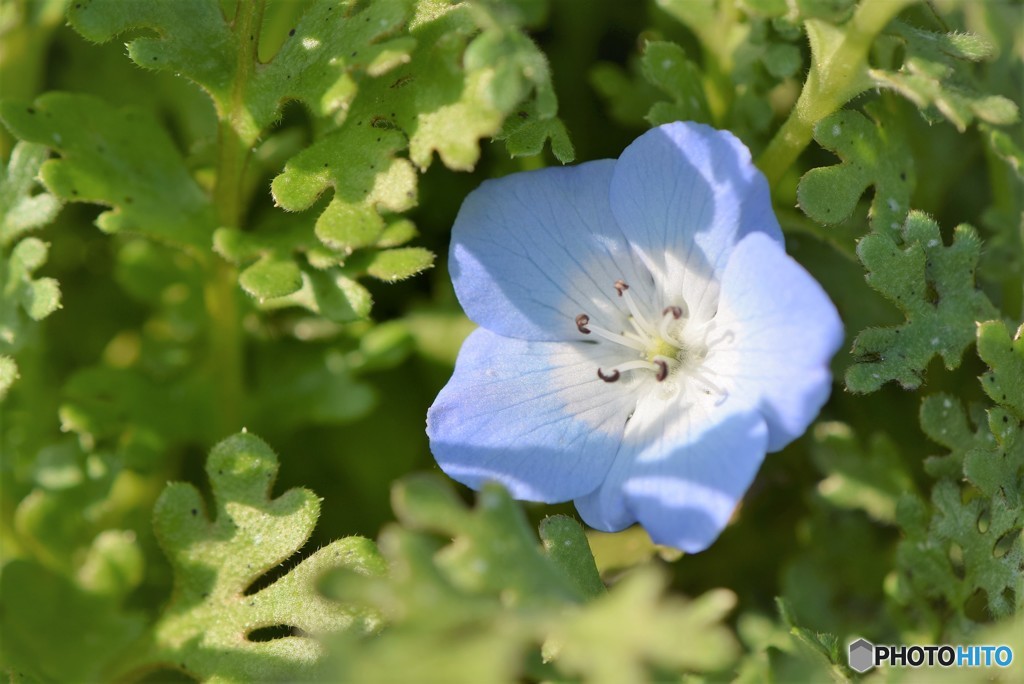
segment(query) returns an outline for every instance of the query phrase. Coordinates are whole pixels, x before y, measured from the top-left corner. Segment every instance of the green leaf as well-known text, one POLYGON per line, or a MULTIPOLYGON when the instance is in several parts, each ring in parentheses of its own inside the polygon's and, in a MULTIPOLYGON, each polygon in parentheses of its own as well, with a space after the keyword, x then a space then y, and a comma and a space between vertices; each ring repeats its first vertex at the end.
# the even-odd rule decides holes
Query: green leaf
POLYGON ((646 117, 653 105, 662 98, 662 93, 638 73, 642 70, 638 60, 632 59, 629 64, 630 68, 628 72, 616 64, 599 62, 591 70, 589 76, 590 84, 605 102, 607 112, 612 119, 621 125, 633 128, 646 128, 649 124, 646 117))
POLYGON ((910 390, 920 385, 925 367, 936 354, 941 355, 947 368, 952 369, 959 365, 964 350, 975 338, 975 323, 995 317, 995 309, 984 294, 974 287, 974 274, 980 250, 980 242, 973 228, 964 224, 955 228, 953 243, 945 247, 937 224, 923 213, 914 211, 909 214, 903 230, 905 248, 901 249, 888 235, 876 233, 865 237, 858 246, 857 253, 868 270, 867 282, 906 313, 907 323, 895 327, 866 329, 856 338, 852 352, 858 361, 846 374, 847 388, 858 393, 875 391, 885 382, 894 380, 910 390))
POLYGON ((400 219, 388 225, 381 234, 377 241, 376 246, 383 248, 395 247, 403 245, 419 235, 414 223, 406 219, 400 219))
POLYGON ((1024 326, 1018 329, 1012 340, 1005 323, 998 321, 989 321, 978 326, 977 334, 978 355, 992 369, 980 376, 982 387, 991 399, 1013 413, 1018 420, 1024 419, 1024 326))
POLYGON ((99 365, 78 370, 65 383, 59 413, 62 430, 77 433, 86 444, 98 444, 115 450, 130 467, 146 470, 160 462, 169 444, 207 438, 213 431, 213 408, 209 392, 198 380, 187 377, 170 379, 153 377, 140 368, 114 368, 99 365), (183 413, 176 408, 184 405, 191 406, 193 412, 183 413))
POLYGON ((121 597, 90 590, 32 561, 17 559, 6 564, 0 577, 0 597, 5 608, 0 613, 0 624, 4 637, 0 642, 0 649, 6 666, 43 681, 110 681, 109 663, 124 652, 142 634, 145 621, 141 613, 123 611, 120 605, 121 597), (60 657, 54 657, 54 644, 60 644, 60 657))
POLYGON ((339 572, 328 579, 325 591, 343 601, 369 604, 384 613, 389 623, 379 636, 365 640, 349 634, 340 635, 332 675, 339 681, 393 682, 409 680, 459 682, 539 680, 558 681, 582 676, 589 682, 651 681, 670 667, 702 672, 726 667, 736 658, 736 643, 722 621, 736 602, 732 592, 714 590, 690 602, 663 595, 667 579, 652 567, 633 574, 605 593, 580 525, 563 515, 546 519, 541 525, 542 551, 519 508, 499 485, 485 485, 474 510, 468 508, 448 483, 435 476, 413 476, 396 484, 392 502, 401 524, 387 526, 379 543, 391 569, 387 578, 367 578, 339 572), (542 643, 544 663, 535 662, 536 645, 542 643))
POLYGON ((20 142, 14 147, 7 168, 0 168, 0 247, 11 243, 24 233, 41 227, 53 221, 61 207, 59 200, 48 192, 37 192, 39 169, 50 155, 45 145, 20 142))
POLYGON ((816 632, 798 625, 796 618, 789 604, 784 598, 776 597, 776 606, 783 623, 788 627, 790 633, 801 645, 814 654, 815 658, 822 658, 830 665, 835 665, 843 662, 843 658, 837 637, 833 634, 816 632))
POLYGON ((419 1, 408 31, 417 44, 408 61, 383 77, 364 82, 344 123, 404 130, 408 139, 409 159, 422 171, 430 166, 435 151, 448 169, 471 170, 480 155, 479 140, 500 134, 505 116, 531 106, 541 120, 553 119, 557 105, 546 60, 531 40, 514 27, 498 20, 486 4, 451 4, 437 0, 419 1))
POLYGON ((645 117, 653 125, 682 120, 707 122, 711 120, 699 70, 687 57, 683 49, 674 43, 655 41, 650 41, 646 46, 641 62, 643 73, 647 80, 672 97, 672 101, 655 103, 645 117))
MULTIPOLYGON (((3 290, 8 306, 20 305, 32 320, 42 320, 61 307, 60 286, 55 279, 49 277, 36 279, 32 277, 34 271, 43 266, 48 258, 49 244, 31 236, 20 241, 13 249, 5 269, 6 281, 3 285, 3 290)), ((8 318, 13 314, 9 313, 4 318, 8 318)))
POLYGON ((150 647, 134 657, 134 667, 162 665, 179 669, 194 677, 232 682, 271 678, 306 679, 315 671, 324 654, 314 636, 345 629, 371 630, 379 623, 374 612, 342 605, 323 599, 314 587, 318 575, 328 569, 345 567, 364 574, 380 574, 384 567, 371 541, 350 537, 324 546, 265 588, 253 591, 253 583, 293 555, 309 538, 319 514, 319 500, 311 491, 293 488, 275 499, 269 496, 278 467, 277 458, 263 441, 243 432, 225 440, 214 448, 206 464, 215 506, 209 514, 201 493, 189 484, 171 483, 161 495, 154 509, 154 525, 158 539, 173 567, 175 588, 172 599, 154 628, 150 647), (302 632, 269 641, 251 641, 254 630, 284 625, 302 632))
POLYGON ((543 554, 521 511, 502 487, 488 485, 480 492, 477 508, 472 512, 459 501, 449 484, 435 477, 408 477, 394 487, 392 498, 395 513, 406 528, 456 536, 461 541, 448 547, 438 560, 440 565, 456 584, 478 591, 502 592, 512 603, 541 603, 546 600, 572 600, 580 598, 576 582, 567 576, 543 554), (510 558, 517 558, 515 563, 506 562, 510 558))
MULTIPOLYGON (((8 166, 0 169, 0 296, 0 350, 17 351, 24 343, 25 315, 38 322, 60 308, 60 290, 58 282, 52 278, 34 278, 33 273, 45 264, 48 256, 48 244, 36 238, 25 238, 13 244, 26 233, 50 223, 60 210, 60 202, 48 192, 39 192, 38 173, 48 155, 47 147, 20 141, 13 149, 8 166)), ((10 365, 9 372, 0 373, 0 400, 18 373, 10 365)))
POLYGON ((213 228, 213 213, 208 196, 192 179, 179 152, 162 126, 147 112, 131 109, 119 110, 92 96, 66 93, 49 93, 41 96, 30 106, 7 102, 0 105, 0 118, 19 138, 51 147, 62 156, 43 163, 40 175, 48 190, 62 200, 102 204, 113 208, 97 217, 96 224, 107 233, 124 232, 138 233, 159 241, 207 250, 213 228))
POLYGON ((365 271, 372 277, 388 282, 394 282, 408 278, 432 267, 436 256, 431 252, 423 248, 410 247, 378 251, 372 258, 365 271))
POLYGON ((926 526, 915 524, 904 514, 901 521, 906 530, 906 539, 898 548, 897 561, 907 585, 902 589, 904 600, 944 599, 963 624, 969 624, 965 604, 979 591, 983 592, 988 609, 994 617, 1005 617, 1024 606, 1024 598, 1019 594, 1020 570, 1024 561, 1024 548, 1020 532, 1023 521, 1020 505, 1010 506, 1002 496, 992 499, 977 497, 965 502, 959 487, 951 480, 939 480, 931 495, 935 513, 926 526))
POLYGON ((941 477, 957 479, 962 475, 964 458, 974 448, 991 448, 993 436, 986 428, 983 413, 975 414, 973 422, 976 428, 972 429, 962 405, 959 400, 948 394, 938 392, 923 399, 920 410, 920 421, 923 432, 933 441, 950 449, 950 454, 930 457, 925 461, 925 470, 935 478, 941 477))
POLYGON ((347 108, 356 89, 357 72, 381 73, 407 57, 408 39, 388 40, 406 19, 409 3, 403 0, 384 0, 371 3, 354 13, 332 1, 311 3, 273 60, 247 77, 252 65, 238 63, 243 44, 257 39, 258 27, 251 27, 251 35, 243 35, 223 15, 218 0, 183 0, 172 2, 125 3, 118 0, 89 0, 70 7, 68 15, 71 26, 91 41, 106 42, 126 31, 142 28, 155 32, 157 36, 136 38, 127 44, 129 57, 142 68, 173 72, 195 82, 211 95, 223 119, 231 108, 231 98, 240 96, 232 89, 240 85, 244 119, 232 122, 247 144, 251 144, 268 125, 277 118, 284 100, 302 100, 316 115, 329 116, 347 108))
POLYGON ((572 580, 580 594, 588 599, 597 597, 605 593, 605 587, 598 572, 594 557, 590 550, 586 534, 577 522, 565 516, 557 515, 543 519, 539 527, 539 533, 546 555, 554 563, 572 580))
POLYGON ((987 136, 990 148, 1013 169, 1018 179, 1024 180, 1024 153, 1014 140, 1007 133, 986 125, 978 126, 987 136))
POLYGON ((531 106, 520 111, 506 119, 502 130, 494 139, 504 141, 510 157, 529 156, 540 154, 543 150, 545 142, 550 140, 551 150, 557 160, 565 165, 575 159, 575 151, 564 124, 557 118, 541 118, 537 115, 535 107, 531 106))
POLYGON ((799 48, 795 45, 783 43, 774 43, 769 45, 762 56, 762 60, 769 73, 774 77, 780 79, 788 78, 795 75, 803 65, 802 55, 799 48))
POLYGON ((823 147, 835 153, 843 162, 838 165, 811 169, 800 180, 797 195, 800 207, 809 217, 823 224, 834 224, 848 219, 868 186, 874 186, 874 196, 870 211, 872 229, 895 235, 903 224, 909 211, 911 194, 915 185, 915 172, 913 158, 897 126, 891 125, 884 127, 853 110, 841 110, 819 122, 814 129, 815 140, 823 147))
POLYGON ((667 579, 651 566, 632 573, 611 591, 595 600, 587 609, 570 616, 555 628, 545 646, 545 657, 554 660, 561 671, 596 683, 637 682, 649 681, 645 667, 647 663, 674 671, 694 671, 701 672, 723 670, 734 662, 738 651, 734 638, 722 622, 737 603, 733 592, 723 589, 709 591, 693 601, 683 601, 663 595, 667 579))
POLYGON ((322 271, 304 266, 302 270, 303 288, 296 293, 267 302, 270 307, 293 305, 302 306, 337 323, 343 323, 368 319, 373 302, 371 294, 365 287, 336 269, 322 271))
POLYGON ((922 30, 897 21, 891 24, 891 32, 903 43, 906 56, 899 70, 870 69, 869 74, 877 86, 895 90, 919 107, 926 116, 941 115, 962 131, 976 118, 994 124, 1008 124, 1019 120, 1018 106, 1008 98, 979 92, 967 67, 969 62, 983 60, 992 56, 993 48, 984 38, 969 34, 944 34, 922 30))
POLYGON ((550 69, 544 55, 527 36, 516 31, 501 30, 493 26, 482 33, 469 44, 464 55, 464 66, 470 72, 490 68, 494 69, 494 76, 489 85, 490 99, 501 112, 510 112, 535 88, 537 96, 534 103, 539 119, 549 119, 557 113, 557 103, 551 83, 550 69))
POLYGON ((850 427, 841 423, 821 423, 815 426, 812 454, 817 466, 827 477, 818 484, 817 492, 836 507, 863 510, 876 521, 894 524, 897 504, 901 494, 915 489, 914 483, 902 462, 897 446, 883 434, 874 435, 865 450, 858 444, 850 427))
POLYGON ((385 226, 379 211, 403 212, 415 205, 416 173, 408 160, 396 157, 395 153, 406 146, 405 138, 398 131, 375 127, 373 121, 360 121, 348 124, 292 158, 271 185, 275 201, 287 211, 300 211, 309 207, 328 187, 334 190, 334 198, 316 222, 316 235, 328 247, 346 253, 375 243, 385 226))
MULTIPOLYGON (((942 478, 934 487, 931 498, 933 513, 914 497, 901 502, 898 518, 907 538, 898 548, 898 564, 902 573, 898 594, 905 603, 917 603, 933 610, 931 601, 939 597, 951 606, 964 629, 976 618, 969 615, 968 603, 981 598, 992 617, 1006 617, 1024 607, 1024 598, 1020 591, 1020 573, 1024 563, 1024 540, 1020 534, 1024 523, 1024 499, 1020 496, 1024 482, 1024 430, 1020 418, 1001 408, 989 409, 987 425, 983 414, 975 415, 976 431, 970 428, 960 404, 947 395, 934 395, 922 403, 921 426, 931 438, 952 450, 949 454, 927 460, 926 470, 942 478), (967 487, 958 484, 966 479, 967 487)), ((1009 337, 1001 323, 993 322, 979 327, 979 353, 984 345, 986 354, 999 356, 998 366, 1010 362, 1009 337)), ((982 377, 993 377, 992 371, 982 377)))
POLYGON ((294 293, 302 288, 302 277, 299 267, 293 260, 278 258, 269 255, 261 258, 254 264, 240 274, 239 283, 246 292, 261 301, 294 293))

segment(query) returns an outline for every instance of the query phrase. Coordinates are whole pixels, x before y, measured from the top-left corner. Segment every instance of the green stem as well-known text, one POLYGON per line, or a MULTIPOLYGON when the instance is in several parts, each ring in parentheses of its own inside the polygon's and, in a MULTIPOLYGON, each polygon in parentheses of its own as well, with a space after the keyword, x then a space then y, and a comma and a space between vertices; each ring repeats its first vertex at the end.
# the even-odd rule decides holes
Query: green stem
POLYGON ((760 156, 757 163, 772 186, 776 184, 810 142, 816 123, 831 114, 872 85, 867 70, 867 56, 874 39, 897 14, 916 0, 863 0, 848 23, 840 29, 820 20, 808 20, 806 26, 811 48, 812 66, 801 94, 789 117, 760 156))
MULTIPOLYGON (((259 36, 266 0, 240 0, 232 26, 239 46, 233 88, 227 101, 218 103, 219 126, 216 177, 213 195, 219 227, 240 228, 244 215, 244 177, 253 144, 259 132, 255 130, 245 105, 246 86, 256 66, 258 40, 249 36, 259 36)), ((210 348, 208 360, 216 388, 217 435, 222 436, 242 428, 244 389, 244 339, 242 333, 237 269, 227 262, 212 256, 208 262, 204 298, 209 319, 210 348)))

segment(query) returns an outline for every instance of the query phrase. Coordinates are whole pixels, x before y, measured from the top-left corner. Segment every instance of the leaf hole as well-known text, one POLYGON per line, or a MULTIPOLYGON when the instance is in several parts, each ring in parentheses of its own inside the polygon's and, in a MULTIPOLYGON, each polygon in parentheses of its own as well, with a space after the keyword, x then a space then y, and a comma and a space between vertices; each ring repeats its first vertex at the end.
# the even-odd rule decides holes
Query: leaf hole
POLYGON ((989 603, 987 592, 983 588, 979 588, 970 595, 964 603, 964 614, 971 620, 978 623, 991 622, 991 616, 988 609, 989 603))
POLYGON ((1007 555, 1012 549, 1014 545, 1021 537, 1022 529, 1016 528, 1001 536, 996 542, 993 548, 993 558, 1000 559, 1007 555))
MULTIPOLYGON (((254 579, 244 591, 242 596, 250 596, 270 586, 290 572, 310 554, 310 550, 314 548, 312 541, 308 540, 303 547, 299 549, 288 558, 254 579)), ((247 568, 251 568, 251 564, 248 564, 247 568)))
POLYGON ((963 580, 965 576, 964 556, 962 547, 956 543, 952 543, 949 548, 948 553, 948 557, 954 574, 958 579, 963 580))
POLYGON ((247 641, 254 642, 266 642, 293 636, 306 636, 305 632, 295 627, 285 624, 279 624, 260 628, 250 631, 246 636, 247 641))
POLYGON ((984 534, 987 532, 990 526, 991 518, 990 511, 986 508, 980 512, 977 522, 977 526, 979 533, 984 534))

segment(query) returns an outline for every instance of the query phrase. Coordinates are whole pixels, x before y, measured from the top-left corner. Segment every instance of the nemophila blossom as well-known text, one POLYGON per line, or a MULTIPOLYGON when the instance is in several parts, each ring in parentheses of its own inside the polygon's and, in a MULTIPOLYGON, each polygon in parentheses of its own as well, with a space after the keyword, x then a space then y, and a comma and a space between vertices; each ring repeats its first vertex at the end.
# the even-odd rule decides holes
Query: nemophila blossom
POLYGON ((705 549, 721 532, 767 453, 781 449, 805 431, 830 394, 829 361, 843 340, 837 311, 816 281, 786 253, 764 176, 751 164, 749 150, 731 134, 694 123, 673 123, 650 130, 628 146, 620 158, 523 173, 485 182, 465 200, 453 227, 450 267, 456 293, 468 316, 480 326, 462 345, 453 376, 428 412, 427 431, 434 456, 447 475, 476 489, 490 479, 504 484, 516 498, 546 502, 574 501, 583 521, 600 530, 617 531, 639 521, 655 541, 691 552, 705 549))

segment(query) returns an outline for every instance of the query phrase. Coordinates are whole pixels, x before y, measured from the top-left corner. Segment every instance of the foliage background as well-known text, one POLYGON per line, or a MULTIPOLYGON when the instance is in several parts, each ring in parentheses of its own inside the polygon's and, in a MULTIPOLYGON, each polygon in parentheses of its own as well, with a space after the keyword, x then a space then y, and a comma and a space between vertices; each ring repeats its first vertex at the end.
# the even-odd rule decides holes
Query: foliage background
POLYGON ((860 635, 878 643, 1009 643, 1017 651, 1014 671, 874 672, 868 678, 1019 678, 1024 648, 1018 614, 1024 598, 1024 395, 1021 154, 1022 8, 1019 2, 877 0, 435 1, 350 3, 274 0, 263 3, 6 0, 0 6, 0 150, 8 165, 0 196, 1 665, 14 681, 327 679, 356 681, 677 680, 686 674, 725 680, 816 681, 859 677, 845 666, 846 643, 860 635), (471 496, 434 476, 422 421, 470 328, 452 294, 445 263, 449 227, 464 196, 483 179, 559 162, 614 157, 647 126, 680 118, 705 121, 739 134, 769 176, 789 251, 823 283, 844 317, 850 344, 836 357, 834 396, 810 434, 768 460, 730 526, 711 550, 682 558, 651 546, 642 531, 584 535, 570 508, 514 504, 498 489, 471 496))

